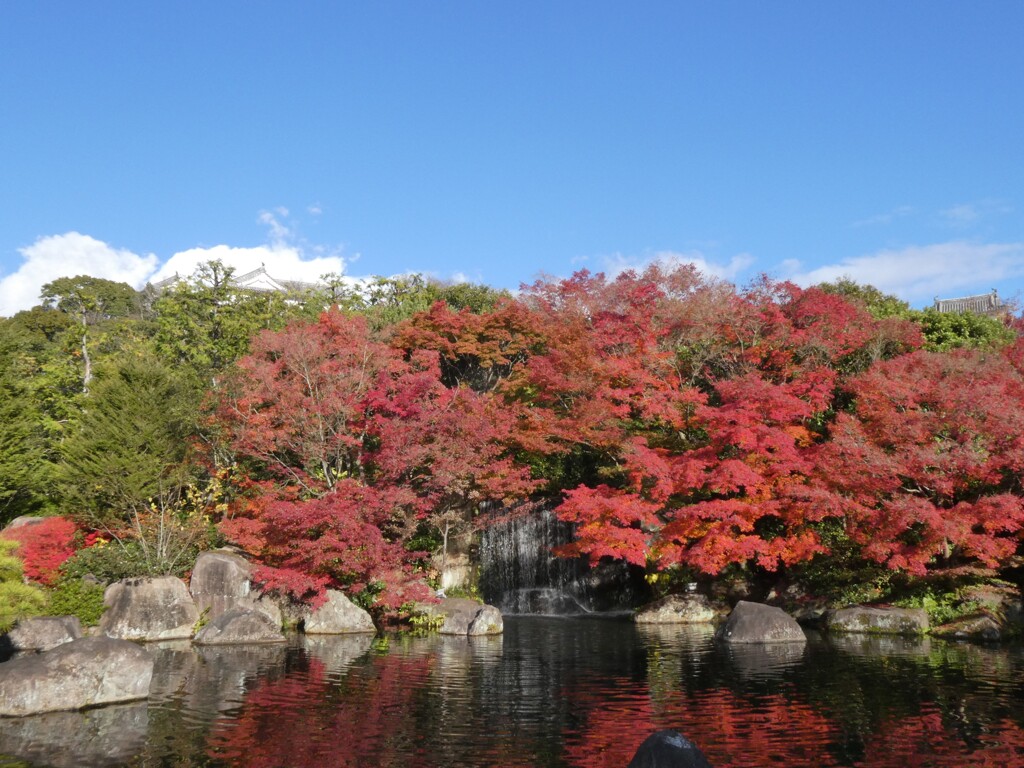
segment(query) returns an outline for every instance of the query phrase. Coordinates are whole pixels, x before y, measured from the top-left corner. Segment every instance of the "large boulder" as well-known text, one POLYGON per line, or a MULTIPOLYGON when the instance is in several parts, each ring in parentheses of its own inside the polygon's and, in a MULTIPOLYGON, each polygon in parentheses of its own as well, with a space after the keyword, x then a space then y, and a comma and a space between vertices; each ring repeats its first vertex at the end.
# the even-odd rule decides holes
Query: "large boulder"
POLYGON ((806 642, 806 636, 796 620, 779 608, 740 600, 736 605, 726 621, 716 634, 716 638, 727 643, 773 643, 806 642))
POLYGON ((975 642, 995 642, 1024 633, 1024 603, 1018 588, 1005 584, 980 584, 961 589, 957 595, 957 607, 961 615, 956 619, 940 626, 932 628, 931 635, 975 642))
POLYGON ((341 592, 334 590, 327 590, 327 601, 308 615, 303 621, 304 633, 309 634, 375 633, 376 629, 369 613, 353 603, 341 592))
POLYGON ((640 608, 634 615, 634 621, 638 624, 679 624, 708 623, 713 622, 716 617, 716 613, 705 596, 698 594, 687 594, 685 595, 670 595, 640 608))
POLYGON ((173 576, 128 579, 113 583, 105 591, 104 602, 107 607, 100 622, 100 632, 109 637, 130 640, 152 641, 189 638, 192 634, 200 615, 183 581, 173 576))
POLYGON ((253 586, 254 565, 241 556, 228 550, 206 551, 199 555, 193 569, 190 581, 191 594, 200 613, 205 613, 206 621, 212 621, 235 607, 263 612, 279 627, 282 623, 281 609, 268 597, 261 595, 253 586))
POLYGON ((38 651, 47 650, 83 637, 80 619, 75 616, 59 616, 57 617, 38 617, 23 619, 2 639, 2 643, 12 651, 38 651))
POLYGON ((938 637, 977 642, 997 642, 1004 638, 1004 629, 996 618, 985 614, 961 618, 943 625, 932 630, 932 634, 938 637))
POLYGON ((131 642, 104 637, 78 639, 39 654, 23 655, 0 665, 0 716, 19 716, 54 711, 80 709, 97 705, 146 698, 149 693, 154 663, 153 658, 146 650, 131 642))
POLYGON ((914 635, 926 633, 930 627, 928 617, 925 609, 895 608, 891 607, 879 608, 873 607, 856 606, 833 611, 827 615, 827 629, 831 632, 874 634, 914 635))
POLYGON ((285 638, 279 625, 275 624, 266 614, 258 611, 234 608, 200 629, 193 640, 194 644, 199 645, 258 644, 285 642, 285 638))
POLYGON ((46 517, 30 516, 19 516, 10 521, 2 530, 12 530, 21 527, 39 524, 48 519, 46 517))
POLYGON ((711 764, 697 746, 676 731, 672 730, 663 730, 650 735, 638 748, 627 768, 712 768, 711 764))
POLYGON ((425 613, 443 617, 443 622, 438 630, 442 634, 473 636, 499 634, 503 633, 503 622, 500 611, 493 606, 479 603, 471 599, 459 598, 445 598, 436 604, 425 604, 420 606, 425 613))

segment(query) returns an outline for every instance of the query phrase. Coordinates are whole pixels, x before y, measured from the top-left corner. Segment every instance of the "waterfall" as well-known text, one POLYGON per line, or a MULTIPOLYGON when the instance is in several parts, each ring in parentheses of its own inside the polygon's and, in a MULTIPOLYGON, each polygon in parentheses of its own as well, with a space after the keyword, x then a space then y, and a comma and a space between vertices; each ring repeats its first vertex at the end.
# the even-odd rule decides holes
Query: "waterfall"
POLYGON ((584 559, 555 558, 550 549, 572 541, 572 526, 558 520, 550 510, 544 509, 503 520, 483 530, 480 541, 480 589, 485 600, 500 609, 503 614, 577 614, 625 607, 634 602, 634 590, 628 569, 622 564, 610 564, 591 569, 584 559))

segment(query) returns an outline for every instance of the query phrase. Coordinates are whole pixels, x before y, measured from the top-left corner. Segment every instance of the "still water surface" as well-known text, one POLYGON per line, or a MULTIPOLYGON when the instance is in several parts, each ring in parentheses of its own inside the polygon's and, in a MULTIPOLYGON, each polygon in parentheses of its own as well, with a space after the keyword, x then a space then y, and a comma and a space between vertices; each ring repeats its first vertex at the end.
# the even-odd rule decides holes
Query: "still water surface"
POLYGON ((708 627, 639 628, 626 621, 508 616, 504 636, 488 638, 390 637, 386 646, 370 637, 298 638, 286 647, 195 649, 185 645, 154 648, 159 658, 150 702, 0 722, 0 765, 257 766, 275 767, 388 766, 575 766, 621 768, 650 731, 676 728, 697 743, 715 766, 963 766, 1024 767, 1024 650, 1019 646, 989 648, 927 640, 811 636, 805 649, 782 646, 732 648, 715 645, 708 627))

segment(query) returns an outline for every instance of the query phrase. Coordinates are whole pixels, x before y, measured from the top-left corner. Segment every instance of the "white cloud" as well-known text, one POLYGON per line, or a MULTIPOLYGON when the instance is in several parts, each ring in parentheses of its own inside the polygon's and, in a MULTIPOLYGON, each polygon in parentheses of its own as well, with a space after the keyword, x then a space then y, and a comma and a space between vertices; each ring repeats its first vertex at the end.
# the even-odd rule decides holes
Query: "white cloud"
POLYGON ((289 216, 288 208, 278 207, 271 211, 261 211, 258 218, 259 222, 267 226, 269 231, 271 242, 275 244, 284 243, 290 241, 294 236, 293 230, 285 223, 281 220, 287 220, 289 216))
POLYGON ((702 252, 694 250, 686 252, 660 251, 648 256, 634 257, 617 254, 603 258, 604 270, 609 277, 613 277, 627 270, 641 271, 654 263, 669 265, 692 264, 703 275, 730 281, 735 281, 752 265, 754 260, 749 254, 743 253, 735 255, 726 263, 711 261, 702 252))
POLYGON ((305 254, 301 247, 278 242, 273 244, 246 248, 221 245, 210 247, 198 247, 179 252, 170 257, 150 279, 156 281, 176 275, 186 277, 194 273, 199 264, 213 260, 220 260, 226 265, 234 268, 236 274, 240 275, 264 266, 271 277, 279 279, 315 282, 323 275, 329 273, 343 274, 346 261, 338 254, 304 258, 305 254))
POLYGON ((977 201, 955 205, 943 210, 939 214, 944 223, 955 228, 968 228, 992 218, 1013 212, 1013 207, 1004 201, 996 199, 985 199, 977 201))
POLYGON ((1024 277, 1024 243, 978 243, 967 241, 952 241, 944 243, 884 250, 876 253, 849 258, 837 263, 789 275, 790 279, 803 287, 848 276, 859 283, 866 283, 913 303, 932 300, 936 295, 946 297, 987 290, 1000 281, 1024 277))
POLYGON ((32 245, 19 249, 24 261, 15 272, 0 278, 0 316, 8 316, 38 304, 42 285, 55 279, 83 274, 127 283, 137 288, 174 275, 190 277, 201 263, 218 260, 233 268, 238 275, 263 267, 275 279, 317 282, 322 275, 329 273, 343 274, 349 259, 343 258, 339 249, 299 242, 288 223, 289 211, 283 207, 259 213, 259 221, 267 226, 270 243, 253 247, 237 247, 224 244, 207 247, 196 247, 175 253, 162 264, 155 254, 140 255, 77 232, 41 237, 32 245))
POLYGON ((38 304, 42 285, 58 278, 85 275, 141 286, 157 266, 158 260, 154 254, 140 255, 125 249, 118 249, 92 237, 72 231, 64 234, 40 237, 31 245, 18 250, 25 260, 16 271, 0 279, 0 316, 9 316, 38 304))

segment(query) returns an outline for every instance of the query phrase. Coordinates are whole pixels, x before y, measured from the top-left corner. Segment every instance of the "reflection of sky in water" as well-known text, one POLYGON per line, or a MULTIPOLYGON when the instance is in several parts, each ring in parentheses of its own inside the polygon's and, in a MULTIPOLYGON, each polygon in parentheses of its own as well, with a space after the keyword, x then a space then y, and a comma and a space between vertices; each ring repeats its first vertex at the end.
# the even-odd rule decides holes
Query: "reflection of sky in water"
POLYGON ((155 646, 157 669, 150 703, 0 723, 0 752, 56 765, 431 766, 624 766, 645 736, 662 728, 675 728, 696 742, 715 766, 954 766, 973 765, 1024 766, 1023 659, 1020 647, 988 648, 923 639, 809 635, 807 645, 725 646, 715 643, 710 626, 636 626, 626 621, 521 617, 507 619, 505 636, 475 638, 390 636, 386 643, 367 635, 294 639, 288 647, 193 649, 186 644, 155 646))

